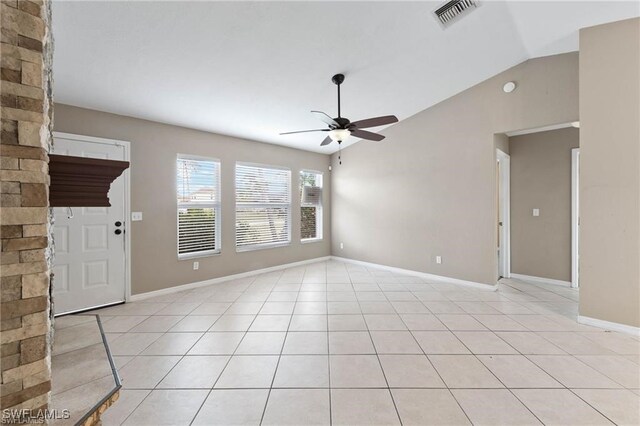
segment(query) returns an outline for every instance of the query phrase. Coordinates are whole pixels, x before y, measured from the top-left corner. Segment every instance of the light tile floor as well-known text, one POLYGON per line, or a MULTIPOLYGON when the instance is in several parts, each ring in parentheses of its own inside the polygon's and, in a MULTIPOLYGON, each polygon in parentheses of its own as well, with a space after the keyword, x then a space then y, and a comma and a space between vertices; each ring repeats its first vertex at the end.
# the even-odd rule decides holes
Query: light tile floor
MULTIPOLYGON (((351 425, 380 424, 491 424, 640 424, 640 339, 581 325, 576 323, 578 292, 568 288, 504 280, 496 293, 334 261, 328 261, 242 279, 99 310, 123 383, 120 400, 103 415, 104 425, 221 425, 246 424, 303 425, 320 424, 351 425)), ((57 352, 64 352, 82 332, 82 323, 61 329, 56 333, 57 352)))

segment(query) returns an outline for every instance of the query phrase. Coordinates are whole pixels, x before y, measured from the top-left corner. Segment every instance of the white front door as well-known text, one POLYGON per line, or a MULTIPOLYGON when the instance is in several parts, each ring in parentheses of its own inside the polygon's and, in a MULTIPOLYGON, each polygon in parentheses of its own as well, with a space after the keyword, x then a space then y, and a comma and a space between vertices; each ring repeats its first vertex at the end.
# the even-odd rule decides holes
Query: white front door
MULTIPOLYGON (((126 270, 125 265, 125 181, 122 174, 112 183, 109 193, 110 207, 57 207, 53 209, 55 222, 53 227, 55 247, 53 290, 54 311, 56 315, 125 301, 126 270)), ((77 137, 58 136, 54 136, 53 154, 116 160, 126 160, 125 146, 114 142, 98 142, 77 137)))

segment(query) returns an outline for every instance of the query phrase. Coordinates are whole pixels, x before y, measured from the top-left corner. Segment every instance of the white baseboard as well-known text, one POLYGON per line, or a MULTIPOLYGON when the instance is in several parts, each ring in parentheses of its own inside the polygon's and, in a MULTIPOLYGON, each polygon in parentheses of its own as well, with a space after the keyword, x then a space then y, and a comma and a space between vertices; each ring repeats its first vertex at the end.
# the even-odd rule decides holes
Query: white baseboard
POLYGON ((325 256, 281 265, 255 270, 245 272, 207 280, 180 285, 159 290, 132 295, 130 299, 131 302, 143 300, 150 298, 202 287, 231 280, 243 278, 280 270, 308 264, 326 261, 330 259, 330 256, 325 256))
POLYGON ((636 336, 640 336, 640 328, 623 324, 602 320, 584 316, 578 316, 577 322, 581 324, 600 328, 608 330, 615 331, 636 336))
POLYGON ((335 256, 331 256, 331 260, 346 262, 385 270, 398 273, 416 276, 430 280, 439 281, 470 287, 487 291, 496 291, 498 286, 470 281, 436 275, 417 271, 410 270, 384 265, 335 256))
POLYGON ((547 278, 511 273, 510 278, 546 284, 557 285, 567 287, 571 287, 572 283, 568 281, 559 280, 547 278))

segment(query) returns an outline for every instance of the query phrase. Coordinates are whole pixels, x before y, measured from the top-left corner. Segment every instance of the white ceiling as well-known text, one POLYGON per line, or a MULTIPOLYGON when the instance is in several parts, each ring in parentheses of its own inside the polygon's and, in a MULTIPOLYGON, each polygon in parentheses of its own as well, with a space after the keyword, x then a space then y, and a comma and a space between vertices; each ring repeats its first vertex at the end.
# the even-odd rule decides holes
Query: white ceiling
POLYGON ((601 1, 481 1, 481 6, 444 31, 431 12, 444 2, 149 2, 55 1, 53 5, 54 59, 54 96, 58 102, 329 154, 337 149, 336 143, 320 148, 324 133, 279 136, 278 132, 325 127, 308 112, 314 108, 336 116, 336 89, 329 79, 339 71, 347 75, 342 90, 342 115, 355 120, 394 113, 402 120, 531 57, 578 50, 578 28, 640 15, 638 2, 601 1))

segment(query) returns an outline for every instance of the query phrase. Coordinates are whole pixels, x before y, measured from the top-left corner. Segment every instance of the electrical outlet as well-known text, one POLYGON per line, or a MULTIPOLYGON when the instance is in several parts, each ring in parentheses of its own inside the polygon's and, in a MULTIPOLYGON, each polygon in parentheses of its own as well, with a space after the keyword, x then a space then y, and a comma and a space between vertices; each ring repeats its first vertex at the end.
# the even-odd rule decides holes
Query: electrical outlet
POLYGON ((198 270, 199 268, 199 263, 198 261, 194 261, 193 264, 193 270, 198 270))
POLYGON ((436 262, 437 264, 441 264, 442 262, 442 257, 440 256, 436 256, 436 262))
POLYGON ((344 249, 344 245, 341 241, 340 245, 340 249, 344 249))
POLYGON ((532 213, 534 217, 536 217, 540 216, 540 209, 534 208, 532 213))

